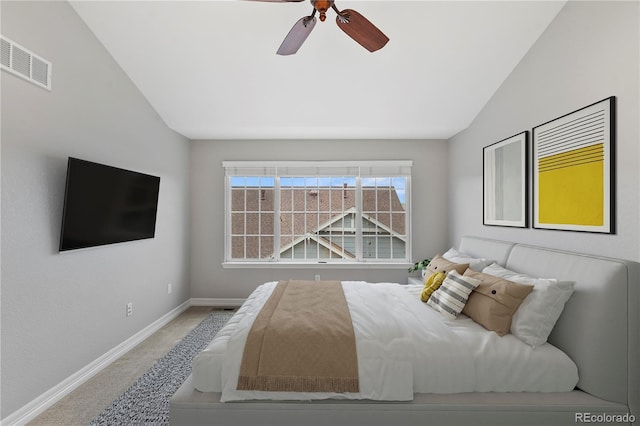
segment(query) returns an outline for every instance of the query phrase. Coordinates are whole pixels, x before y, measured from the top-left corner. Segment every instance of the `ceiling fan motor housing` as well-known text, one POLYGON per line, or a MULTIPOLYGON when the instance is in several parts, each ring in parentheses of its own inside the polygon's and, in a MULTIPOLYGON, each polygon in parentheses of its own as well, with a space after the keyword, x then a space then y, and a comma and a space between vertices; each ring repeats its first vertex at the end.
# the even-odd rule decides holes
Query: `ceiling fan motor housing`
POLYGON ((310 0, 314 8, 319 12, 320 15, 320 19, 323 23, 326 19, 326 11, 333 6, 334 2, 334 0, 310 0))

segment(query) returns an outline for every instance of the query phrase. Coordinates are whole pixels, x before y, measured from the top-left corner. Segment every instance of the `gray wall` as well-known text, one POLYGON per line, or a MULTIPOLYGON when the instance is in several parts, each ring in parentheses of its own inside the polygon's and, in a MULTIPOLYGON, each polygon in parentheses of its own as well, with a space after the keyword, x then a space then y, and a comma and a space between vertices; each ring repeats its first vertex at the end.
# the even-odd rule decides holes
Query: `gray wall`
POLYGON ((66 2, 1 2, 2 34, 53 63, 52 92, 47 91, 2 71, 2 125, 1 190, 2 266, 1 337, 2 417, 9 415, 127 339, 189 298, 188 269, 188 141, 167 128, 129 79, 66 2), (59 254, 58 250, 67 156, 73 156, 161 176, 156 238, 59 254), (134 314, 127 318, 125 311, 126 302, 134 302, 134 314), (173 283, 173 294, 167 292, 167 283, 173 283))
POLYGON ((450 242, 456 242, 464 235, 476 235, 640 261, 640 167, 639 134, 640 101, 639 14, 640 2, 592 2, 570 1, 563 9, 469 127, 450 140, 449 175, 450 205, 450 242), (538 125, 612 95, 617 97, 617 165, 616 169, 617 191, 616 215, 617 233, 613 235, 560 231, 490 227, 482 225, 482 147, 538 125))
POLYGON ((322 279, 334 279, 401 282, 406 282, 407 273, 405 268, 395 269, 333 269, 328 265, 315 269, 279 269, 271 268, 249 269, 224 269, 221 264, 224 258, 224 172, 221 161, 242 160, 353 160, 414 159, 412 174, 412 219, 413 259, 422 259, 447 249, 447 212, 448 194, 446 185, 447 145, 445 141, 426 140, 388 140, 250 141, 217 141, 193 141, 191 146, 191 295, 195 298, 245 298, 261 283, 272 280, 295 278, 302 279, 313 279, 315 274, 320 274, 322 279))

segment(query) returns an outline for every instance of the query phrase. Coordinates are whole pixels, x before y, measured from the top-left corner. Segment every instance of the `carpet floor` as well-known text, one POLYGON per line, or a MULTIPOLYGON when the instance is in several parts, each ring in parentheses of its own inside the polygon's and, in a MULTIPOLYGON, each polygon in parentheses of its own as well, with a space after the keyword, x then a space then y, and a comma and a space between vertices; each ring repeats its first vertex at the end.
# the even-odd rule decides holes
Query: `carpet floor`
POLYGON ((193 357, 208 344, 215 334, 232 315, 233 311, 214 310, 210 307, 191 307, 164 327, 37 417, 28 424, 32 426, 49 425, 120 425, 143 424, 164 425, 168 424, 168 400, 189 374, 193 357))

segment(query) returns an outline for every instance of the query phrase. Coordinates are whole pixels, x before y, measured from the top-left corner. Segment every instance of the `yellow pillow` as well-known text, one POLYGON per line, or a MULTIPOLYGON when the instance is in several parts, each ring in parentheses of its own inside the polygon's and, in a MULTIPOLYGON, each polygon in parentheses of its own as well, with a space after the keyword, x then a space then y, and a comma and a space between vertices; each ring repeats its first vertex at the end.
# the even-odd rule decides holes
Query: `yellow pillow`
POLYGON ((440 287, 446 276, 446 272, 435 272, 429 276, 425 282, 425 285, 421 293, 421 299, 423 302, 427 302, 432 293, 440 287))

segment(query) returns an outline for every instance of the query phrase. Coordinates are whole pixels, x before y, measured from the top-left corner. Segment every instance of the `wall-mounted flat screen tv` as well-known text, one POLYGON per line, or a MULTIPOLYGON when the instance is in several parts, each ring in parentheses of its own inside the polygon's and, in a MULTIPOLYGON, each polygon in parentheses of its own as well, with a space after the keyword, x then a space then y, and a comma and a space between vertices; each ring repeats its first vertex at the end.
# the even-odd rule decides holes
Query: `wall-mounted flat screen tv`
POLYGON ((137 172, 70 157, 68 163, 60 245, 59 250, 64 251, 142 239, 153 238, 155 234, 156 218, 160 178, 137 172))

